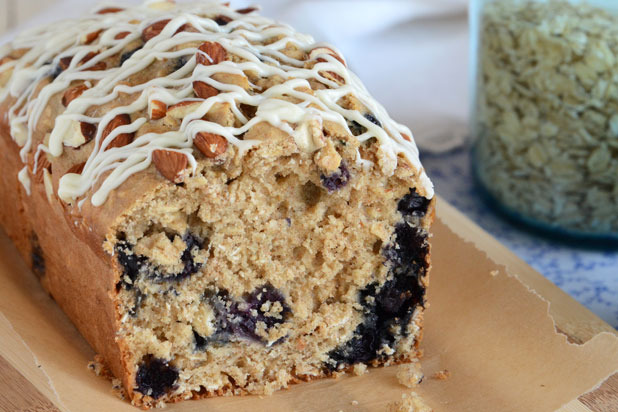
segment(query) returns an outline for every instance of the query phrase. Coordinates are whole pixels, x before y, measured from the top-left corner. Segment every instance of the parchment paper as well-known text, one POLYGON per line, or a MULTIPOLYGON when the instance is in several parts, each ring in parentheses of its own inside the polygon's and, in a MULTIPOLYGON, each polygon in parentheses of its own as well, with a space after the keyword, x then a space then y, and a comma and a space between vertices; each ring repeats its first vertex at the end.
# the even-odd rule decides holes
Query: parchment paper
MULTIPOLYGON (((425 352, 423 363, 426 376, 445 368, 451 372, 450 378, 444 381, 426 378, 416 391, 437 411, 503 412, 514 411, 553 411, 597 385, 618 369, 618 338, 610 333, 601 333, 582 345, 568 343, 565 335, 556 332, 552 318, 548 314, 548 304, 474 246, 455 235, 439 216, 433 228, 431 282, 423 345, 425 352)), ((26 268, 9 240, 0 231, 0 353, 60 409, 67 412, 98 411, 133 412, 138 410, 114 396, 108 380, 95 376, 86 366, 95 354, 26 268)), ((396 367, 373 369, 365 376, 323 380, 294 386, 269 397, 220 398, 186 402, 168 406, 168 411, 336 411, 384 411, 387 403, 411 391, 396 382, 396 367)))

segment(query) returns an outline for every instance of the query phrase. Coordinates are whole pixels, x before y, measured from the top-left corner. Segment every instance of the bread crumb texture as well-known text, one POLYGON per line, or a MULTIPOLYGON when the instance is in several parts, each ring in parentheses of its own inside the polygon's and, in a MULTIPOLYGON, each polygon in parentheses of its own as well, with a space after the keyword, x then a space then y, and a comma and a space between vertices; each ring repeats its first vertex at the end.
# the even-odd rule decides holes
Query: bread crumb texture
POLYGON ((415 388, 420 384, 424 377, 421 366, 420 362, 416 361, 408 364, 403 364, 399 366, 396 375, 399 383, 409 388, 415 388))
POLYGON ((433 409, 429 407, 419 395, 412 391, 409 395, 405 394, 402 394, 402 399, 399 401, 389 403, 387 408, 387 412, 433 412, 433 409))

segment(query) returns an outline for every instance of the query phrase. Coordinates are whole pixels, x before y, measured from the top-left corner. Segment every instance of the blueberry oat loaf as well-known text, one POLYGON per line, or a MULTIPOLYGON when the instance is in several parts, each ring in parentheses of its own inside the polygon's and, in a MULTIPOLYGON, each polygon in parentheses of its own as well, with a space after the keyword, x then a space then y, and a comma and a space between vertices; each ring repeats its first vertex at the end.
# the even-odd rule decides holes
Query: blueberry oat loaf
POLYGON ((224 4, 151 2, 135 7, 104 7, 79 20, 65 21, 24 33, 0 50, 0 194, 2 201, 0 221, 45 287, 123 385, 132 404, 148 408, 162 402, 227 394, 268 394, 289 384, 344 372, 359 364, 386 365, 418 358, 429 263, 428 229, 434 215, 433 188, 422 168, 409 129, 393 121, 346 66, 344 58, 334 47, 319 43, 285 25, 259 16, 254 9, 235 10, 224 4))

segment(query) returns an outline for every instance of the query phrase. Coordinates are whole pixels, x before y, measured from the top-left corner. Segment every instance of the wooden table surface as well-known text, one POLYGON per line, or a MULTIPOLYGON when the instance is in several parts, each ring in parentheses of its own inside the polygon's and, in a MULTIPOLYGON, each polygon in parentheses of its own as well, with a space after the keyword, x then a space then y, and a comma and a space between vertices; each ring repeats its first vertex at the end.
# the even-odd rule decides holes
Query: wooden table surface
MULTIPOLYGON (((539 274, 533 271, 506 248, 496 244, 493 238, 445 202, 440 202, 441 211, 457 217, 449 222, 449 227, 459 235, 474 242, 479 249, 487 251, 490 258, 505 265, 513 273, 518 273, 523 282, 534 289, 540 295, 551 302, 550 311, 556 323, 557 329, 566 335, 570 341, 577 343, 585 342, 598 333, 604 331, 618 332, 539 274)), ((58 408, 0 355, 0 412, 60 412, 58 408)), ((575 399, 563 407, 557 412, 618 412, 618 373, 616 373, 598 388, 575 399)))

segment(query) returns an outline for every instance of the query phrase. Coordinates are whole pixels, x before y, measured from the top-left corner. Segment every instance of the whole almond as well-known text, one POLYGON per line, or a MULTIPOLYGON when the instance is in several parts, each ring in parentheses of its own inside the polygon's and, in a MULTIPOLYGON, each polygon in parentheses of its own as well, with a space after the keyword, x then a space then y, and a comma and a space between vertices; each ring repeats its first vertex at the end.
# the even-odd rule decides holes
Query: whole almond
POLYGON ((148 26, 143 30, 142 35, 142 41, 146 42, 160 34, 166 26, 171 20, 169 19, 165 19, 156 22, 148 26))
POLYGON ((114 39, 119 40, 126 38, 131 33, 127 31, 122 31, 124 32, 120 32, 114 36, 114 39))
POLYGON ((199 32, 199 30, 189 23, 184 23, 186 24, 181 25, 174 34, 177 34, 183 32, 199 32))
POLYGON ((84 64, 89 61, 97 55, 100 53, 92 51, 88 53, 80 60, 80 64, 84 64))
POLYGON ((149 103, 149 114, 151 119, 153 120, 157 120, 162 118, 165 117, 167 109, 167 105, 165 103, 158 100, 151 100, 149 103))
POLYGON ((103 14, 116 13, 124 10, 123 8, 113 7, 109 7, 98 10, 96 13, 99 14, 103 14))
POLYGON ((195 137, 193 141, 194 145, 208 158, 214 158, 226 152, 228 146, 228 142, 226 138, 220 135, 215 134, 207 132, 198 132, 195 137))
POLYGON ((84 44, 90 44, 99 37, 100 33, 104 30, 103 29, 99 29, 99 30, 92 32, 88 33, 85 37, 84 40, 84 44))
POLYGON ((87 85, 81 84, 70 88, 66 90, 62 98, 62 102, 63 106, 67 107, 71 101, 72 101, 80 96, 84 91, 88 89, 87 85))
POLYGON ((85 162, 81 162, 72 166, 68 169, 66 173, 70 173, 81 174, 85 166, 85 162))
POLYGON ((214 19, 217 24, 221 26, 227 25, 229 22, 233 21, 233 19, 227 16, 223 15, 219 15, 214 19))
MULTIPOLYGON (((115 129, 120 126, 127 125, 131 123, 131 117, 127 114, 118 114, 107 124, 102 134, 102 141, 115 129)), ((114 147, 122 147, 131 143, 134 137, 134 133, 121 133, 114 138, 107 146, 105 150, 110 149, 114 147)))
POLYGON ((245 8, 236 10, 237 13, 242 14, 248 14, 257 10, 257 8, 255 7, 249 7, 245 8))
POLYGON ((105 62, 101 61, 83 70, 88 71, 97 71, 106 70, 107 66, 105 62))
POLYGON ((68 69, 70 65, 73 58, 73 56, 66 56, 68 57, 64 57, 59 60, 59 67, 63 70, 64 70, 68 69))
POLYGON ((152 160, 156 168, 159 172, 163 176, 174 183, 182 183, 184 180, 184 173, 188 163, 188 159, 184 153, 167 150, 156 149, 152 153, 152 160))
POLYGON ((97 130, 97 126, 93 124, 85 122, 80 122, 80 128, 81 132, 85 139, 85 141, 83 144, 87 143, 95 137, 97 130))
POLYGON ((320 71, 319 74, 323 77, 325 78, 341 84, 344 84, 345 82, 344 78, 338 74, 332 71, 320 71))
POLYGON ((0 66, 11 61, 14 61, 14 59, 9 56, 5 56, 1 58, 0 59, 0 66))
POLYGON ((194 91, 197 97, 205 99, 215 96, 220 92, 217 89, 210 85, 204 82, 200 81, 193 81, 193 87, 194 91))
POLYGON ((208 42, 208 41, 201 44, 198 49, 199 50, 196 56, 196 60, 198 64, 205 65, 209 65, 218 64, 223 61, 227 59, 227 53, 224 47, 220 43, 216 42, 208 42))
POLYGON ((312 49, 309 53, 309 59, 311 60, 315 59, 319 62, 326 62, 326 59, 318 57, 317 56, 321 54, 327 54, 333 57, 343 64, 345 66, 347 65, 346 64, 342 57, 338 55, 335 51, 327 47, 318 47, 314 49, 312 49))

